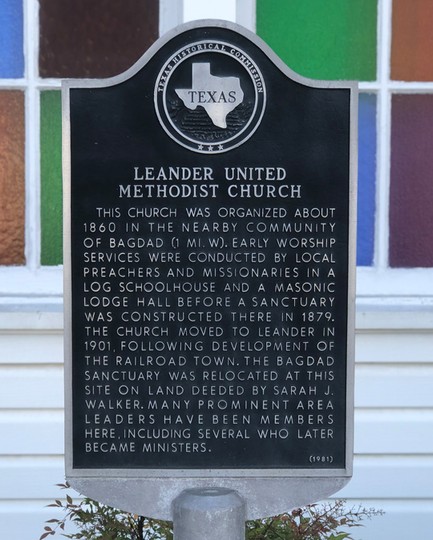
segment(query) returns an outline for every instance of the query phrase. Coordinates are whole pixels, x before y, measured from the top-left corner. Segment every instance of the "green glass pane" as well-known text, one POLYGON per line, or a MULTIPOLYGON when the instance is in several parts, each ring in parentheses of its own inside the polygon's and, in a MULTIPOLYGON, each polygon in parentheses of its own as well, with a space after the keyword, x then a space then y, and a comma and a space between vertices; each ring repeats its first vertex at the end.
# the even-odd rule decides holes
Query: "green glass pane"
POLYGON ((55 265, 62 264, 62 188, 61 133, 61 91, 43 91, 41 95, 41 174, 41 265, 55 265))
POLYGON ((288 66, 303 76, 317 79, 334 80, 338 79, 355 80, 376 80, 376 70, 377 0, 257 0, 257 34, 263 38, 288 66))

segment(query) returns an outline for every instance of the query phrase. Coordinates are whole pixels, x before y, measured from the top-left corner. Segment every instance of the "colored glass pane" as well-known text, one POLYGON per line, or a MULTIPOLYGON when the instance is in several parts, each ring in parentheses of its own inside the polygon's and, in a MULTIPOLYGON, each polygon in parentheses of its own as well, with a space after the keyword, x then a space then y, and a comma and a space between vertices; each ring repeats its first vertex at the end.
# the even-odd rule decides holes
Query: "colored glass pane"
POLYGON ((41 93, 41 204, 41 265, 56 265, 62 263, 62 176, 61 153, 61 95, 59 91, 46 91, 41 93))
POLYGON ((433 267, 433 184, 432 180, 433 162, 433 95, 395 95, 392 100, 391 166, 389 259, 391 267, 433 267))
POLYGON ((332 0, 332 2, 321 0, 257 0, 257 32, 292 69, 304 76, 319 79, 341 79, 372 80, 376 79, 376 56, 377 0, 332 0))
POLYGON ((1 0, 0 5, 0 77, 7 78, 18 78, 23 77, 24 71, 23 40, 23 0, 1 0))
POLYGON ((100 78, 116 75, 124 71, 132 65, 158 36, 158 0, 73 0, 40 0, 40 45, 39 68, 41 77, 92 77, 100 78))
POLYGON ((393 80, 415 81, 433 81, 433 5, 432 0, 393 0, 392 35, 391 76, 393 80))
POLYGON ((24 120, 24 94, 20 91, 0 91, 0 98, 0 265, 14 265, 23 264, 25 260, 24 250, 25 246, 25 181, 24 158, 25 149, 24 120))
POLYGON ((374 245, 375 208, 376 164, 376 95, 359 94, 359 142, 358 146, 359 150, 358 173, 358 218, 357 241, 357 264, 361 266, 368 266, 373 265, 374 245))

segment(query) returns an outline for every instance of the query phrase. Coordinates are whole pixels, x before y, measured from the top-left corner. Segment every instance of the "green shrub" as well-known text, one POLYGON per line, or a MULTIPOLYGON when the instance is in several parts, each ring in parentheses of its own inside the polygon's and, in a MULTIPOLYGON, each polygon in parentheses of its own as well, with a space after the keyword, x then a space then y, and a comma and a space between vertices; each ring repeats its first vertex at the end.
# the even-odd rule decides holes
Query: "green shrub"
POLYGON ((292 512, 261 520, 247 521, 246 526, 246 540, 349 540, 354 538, 344 529, 362 526, 363 520, 382 514, 382 511, 371 508, 365 508, 361 506, 347 508, 345 500, 340 499, 320 504, 312 504, 302 508, 293 510, 292 512))
MULTIPOLYGON (((44 531, 39 540, 43 540, 58 533, 73 540, 173 540, 172 523, 136 515, 115 509, 88 498, 84 498, 75 502, 68 493, 63 501, 59 499, 47 506, 62 509, 64 513, 62 518, 54 518, 47 521, 44 531), (66 532, 68 523, 73 525, 73 532, 66 532)), ((361 526, 363 520, 383 513, 371 508, 367 509, 362 506, 347 508, 344 500, 336 500, 328 503, 308 505, 304 508, 270 518, 247 521, 246 526, 246 540, 349 540, 353 537, 344 529, 361 526)), ((70 485, 66 483, 57 485, 63 489, 69 489, 70 485)))

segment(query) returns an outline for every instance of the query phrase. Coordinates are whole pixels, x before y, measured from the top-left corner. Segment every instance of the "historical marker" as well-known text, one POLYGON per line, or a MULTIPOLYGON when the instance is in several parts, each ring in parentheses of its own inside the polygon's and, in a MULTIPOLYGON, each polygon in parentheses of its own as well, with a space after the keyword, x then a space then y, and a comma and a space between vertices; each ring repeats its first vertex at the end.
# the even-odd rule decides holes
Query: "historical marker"
POLYGON ((325 497, 345 485, 352 472, 354 240, 354 184, 356 156, 356 85, 307 80, 290 71, 255 35, 229 23, 208 21, 183 26, 158 42, 125 74, 101 81, 69 81, 64 84, 65 140, 65 271, 67 362, 67 478, 78 490, 103 502, 142 514, 169 518, 172 499, 186 487, 219 486, 234 488, 247 500, 249 515, 259 517, 325 497))

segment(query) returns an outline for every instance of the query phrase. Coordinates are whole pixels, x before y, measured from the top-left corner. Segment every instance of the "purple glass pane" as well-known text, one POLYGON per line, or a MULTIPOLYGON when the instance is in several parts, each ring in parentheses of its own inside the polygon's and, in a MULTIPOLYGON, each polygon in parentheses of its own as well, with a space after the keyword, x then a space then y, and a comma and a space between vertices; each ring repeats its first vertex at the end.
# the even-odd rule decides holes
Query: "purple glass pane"
POLYGON ((390 218, 389 261, 390 267, 433 267, 433 95, 396 95, 392 99, 391 166, 390 218))

